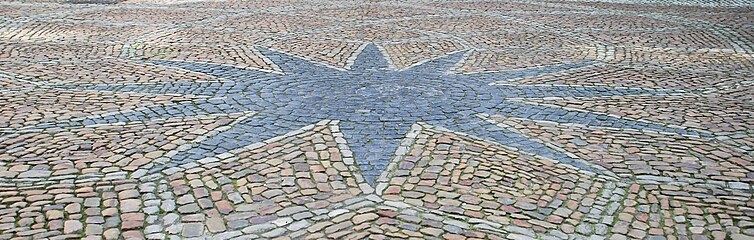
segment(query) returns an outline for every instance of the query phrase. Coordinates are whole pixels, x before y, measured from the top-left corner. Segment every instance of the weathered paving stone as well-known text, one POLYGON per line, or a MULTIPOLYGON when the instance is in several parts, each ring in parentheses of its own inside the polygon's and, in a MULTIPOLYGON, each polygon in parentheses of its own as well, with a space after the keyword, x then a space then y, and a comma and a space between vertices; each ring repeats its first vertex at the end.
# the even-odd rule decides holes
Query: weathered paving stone
POLYGON ((200 223, 188 223, 190 224, 186 224, 183 226, 183 230, 181 234, 184 237, 197 237, 203 235, 204 225, 200 223))
POLYGON ((681 1, 671 0, 609 1, 374 1, 201 1, 173 0, 76 1, 26 0, 0 3, 0 239, 468 239, 754 239, 754 33, 754 4, 747 1, 681 1))
POLYGON ((82 231, 83 229, 83 225, 81 222, 74 220, 69 220, 65 222, 64 229, 64 233, 68 234, 73 233, 78 233, 82 231))

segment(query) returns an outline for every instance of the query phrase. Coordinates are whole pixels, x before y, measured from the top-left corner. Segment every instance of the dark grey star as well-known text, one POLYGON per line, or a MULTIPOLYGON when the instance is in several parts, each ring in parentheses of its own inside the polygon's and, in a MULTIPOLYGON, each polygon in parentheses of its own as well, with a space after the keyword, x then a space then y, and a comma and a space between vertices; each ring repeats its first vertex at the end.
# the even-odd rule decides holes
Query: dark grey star
POLYGON ((670 91, 603 87, 542 86, 490 86, 491 82, 518 77, 531 76, 582 66, 588 63, 555 66, 505 72, 466 74, 453 74, 447 73, 465 53, 459 52, 400 71, 393 70, 375 45, 368 45, 349 70, 337 69, 282 53, 261 49, 262 53, 282 69, 283 73, 273 73, 212 64, 169 61, 152 61, 156 64, 181 68, 216 76, 227 81, 220 82, 99 85, 62 85, 57 87, 89 90, 162 94, 187 94, 208 96, 208 99, 180 102, 175 104, 152 106, 125 113, 52 124, 38 127, 66 127, 108 123, 139 121, 160 118, 254 111, 259 112, 231 128, 202 142, 198 146, 173 156, 168 164, 152 166, 152 172, 215 155, 277 136, 323 119, 338 120, 365 178, 372 183, 386 166, 402 138, 412 124, 420 121, 480 137, 590 171, 598 171, 592 167, 535 141, 479 118, 477 114, 501 115, 529 119, 582 124, 590 126, 642 129, 689 134, 695 133, 656 124, 592 113, 566 110, 506 101, 507 98, 571 97, 597 97, 619 95, 666 94, 670 91))

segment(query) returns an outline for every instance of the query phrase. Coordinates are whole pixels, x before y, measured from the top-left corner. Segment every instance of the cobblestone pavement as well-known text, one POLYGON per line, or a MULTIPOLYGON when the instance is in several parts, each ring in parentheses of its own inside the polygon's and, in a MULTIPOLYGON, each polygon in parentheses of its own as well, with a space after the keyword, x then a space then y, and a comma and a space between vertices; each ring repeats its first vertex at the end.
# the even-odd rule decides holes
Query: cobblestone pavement
POLYGON ((754 239, 754 2, 739 0, 705 1, 658 0, 589 2, 561 0, 486 2, 482 1, 152 0, 0 1, 0 239, 398 239, 754 239))

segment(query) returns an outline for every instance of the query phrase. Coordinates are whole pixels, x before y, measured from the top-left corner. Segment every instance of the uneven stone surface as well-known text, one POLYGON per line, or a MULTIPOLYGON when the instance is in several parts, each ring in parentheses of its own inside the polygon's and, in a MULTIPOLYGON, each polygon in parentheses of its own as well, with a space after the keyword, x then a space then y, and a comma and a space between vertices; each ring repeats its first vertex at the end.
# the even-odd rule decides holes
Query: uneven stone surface
POLYGON ((275 0, 271 1, 209 0, 22 0, 0 2, 0 239, 620 239, 754 239, 754 3, 745 0, 693 1, 666 0, 366 1, 275 0))

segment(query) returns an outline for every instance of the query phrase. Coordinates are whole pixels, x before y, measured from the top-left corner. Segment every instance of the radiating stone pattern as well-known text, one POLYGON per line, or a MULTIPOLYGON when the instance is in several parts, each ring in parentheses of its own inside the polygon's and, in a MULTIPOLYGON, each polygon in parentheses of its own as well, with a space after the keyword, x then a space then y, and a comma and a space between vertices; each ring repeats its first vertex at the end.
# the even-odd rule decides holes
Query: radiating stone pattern
POLYGON ((535 1, 356 1, 282 0, 265 1, 209 0, 21 0, 0 4, 0 239, 586 239, 754 239, 754 3, 745 0, 535 1))

